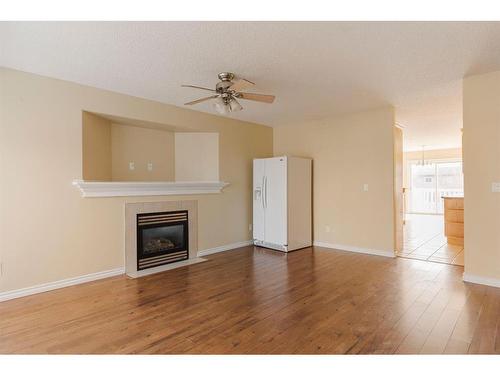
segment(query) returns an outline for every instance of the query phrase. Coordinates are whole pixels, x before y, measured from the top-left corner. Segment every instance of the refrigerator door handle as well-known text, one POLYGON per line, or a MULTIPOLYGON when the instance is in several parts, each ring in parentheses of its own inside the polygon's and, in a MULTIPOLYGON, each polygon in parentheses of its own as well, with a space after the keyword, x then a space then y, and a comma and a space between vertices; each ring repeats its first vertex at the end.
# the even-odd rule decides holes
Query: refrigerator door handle
POLYGON ((263 209, 265 208, 264 196, 265 192, 265 176, 263 176, 262 179, 262 186, 261 191, 262 189, 261 197, 261 201, 263 209))
POLYGON ((265 197, 265 208, 267 208, 268 204, 267 205, 268 201, 267 203, 268 189, 267 183, 268 181, 267 176, 265 176, 265 195, 264 193, 265 197))

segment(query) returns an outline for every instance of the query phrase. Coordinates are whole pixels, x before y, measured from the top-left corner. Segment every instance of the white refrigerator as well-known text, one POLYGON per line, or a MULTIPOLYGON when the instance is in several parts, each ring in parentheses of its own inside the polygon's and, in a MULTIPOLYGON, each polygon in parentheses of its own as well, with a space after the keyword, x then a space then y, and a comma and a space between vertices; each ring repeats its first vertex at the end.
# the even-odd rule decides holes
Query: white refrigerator
POLYGON ((287 252, 310 246, 312 245, 312 159, 286 156, 261 159, 254 159, 253 164, 253 237, 254 245, 287 252))

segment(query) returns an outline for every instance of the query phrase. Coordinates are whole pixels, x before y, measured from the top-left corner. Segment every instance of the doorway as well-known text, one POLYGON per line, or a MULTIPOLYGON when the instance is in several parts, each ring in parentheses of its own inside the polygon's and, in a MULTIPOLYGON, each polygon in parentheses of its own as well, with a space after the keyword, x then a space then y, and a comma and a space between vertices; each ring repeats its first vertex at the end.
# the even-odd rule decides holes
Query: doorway
POLYGON ((416 158, 415 153, 404 153, 405 159, 404 166, 405 178, 405 210, 404 239, 402 248, 396 252, 399 257, 409 258, 464 266, 463 234, 461 243, 453 237, 450 228, 463 228, 463 221, 459 224, 455 200, 463 199, 463 175, 462 160, 451 150, 442 150, 438 152, 428 152, 428 154, 440 154, 441 158, 425 158, 424 152, 420 158, 416 158), (453 210, 448 210, 450 199, 454 205, 453 210), (450 219, 450 211, 455 215, 450 219))

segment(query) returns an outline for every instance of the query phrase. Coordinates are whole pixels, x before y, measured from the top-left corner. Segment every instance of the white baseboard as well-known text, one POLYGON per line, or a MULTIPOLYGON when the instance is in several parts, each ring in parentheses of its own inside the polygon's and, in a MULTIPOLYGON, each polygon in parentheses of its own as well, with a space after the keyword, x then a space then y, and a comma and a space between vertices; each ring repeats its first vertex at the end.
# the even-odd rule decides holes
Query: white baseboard
POLYGON ((200 257, 204 256, 221 252, 230 250, 250 245, 254 244, 252 240, 246 240, 248 241, 244 241, 230 244, 212 248, 207 249, 198 251, 198 257, 200 257))
POLYGON ((114 269, 90 274, 66 279, 24 288, 0 293, 0 302, 26 296, 75 285, 110 277, 120 275, 125 273, 125 268, 123 267, 114 269))
POLYGON ((339 244, 332 244, 318 241, 314 241, 313 246, 323 247, 326 248, 346 251, 381 256, 394 258, 395 254, 393 250, 382 250, 365 248, 339 244))
POLYGON ((483 277, 466 273, 464 271, 463 276, 463 280, 467 282, 495 287, 496 287, 500 288, 500 279, 483 277))
MULTIPOLYGON (((47 283, 5 292, 0 292, 0 302, 8 300, 44 292, 57 289, 101 279, 123 274, 126 272, 124 267, 114 269, 95 273, 57 281, 47 283)), ((254 242, 250 240, 235 243, 213 248, 198 251, 198 257, 212 254, 250 245, 254 242)))

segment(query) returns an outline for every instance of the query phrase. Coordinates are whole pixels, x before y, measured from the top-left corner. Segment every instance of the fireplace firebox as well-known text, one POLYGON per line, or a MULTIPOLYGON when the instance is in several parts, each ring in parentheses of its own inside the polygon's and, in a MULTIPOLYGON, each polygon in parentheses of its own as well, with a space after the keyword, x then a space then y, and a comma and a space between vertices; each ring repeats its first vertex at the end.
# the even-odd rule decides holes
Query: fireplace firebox
POLYGON ((184 260, 189 259, 188 219, 188 210, 184 211, 175 211, 137 214, 137 271, 142 270, 184 260))

